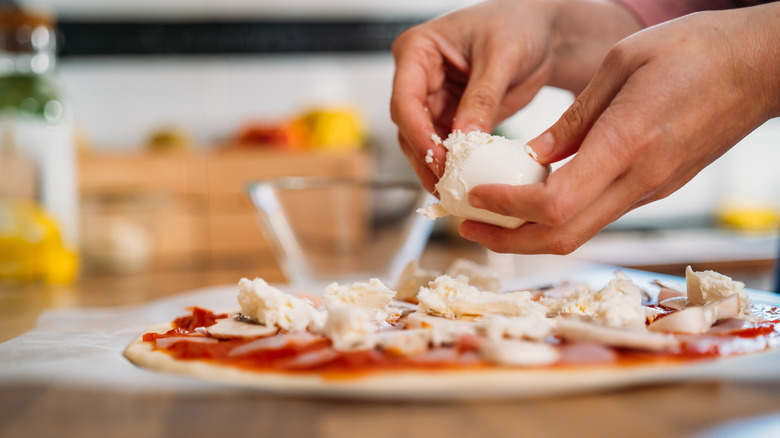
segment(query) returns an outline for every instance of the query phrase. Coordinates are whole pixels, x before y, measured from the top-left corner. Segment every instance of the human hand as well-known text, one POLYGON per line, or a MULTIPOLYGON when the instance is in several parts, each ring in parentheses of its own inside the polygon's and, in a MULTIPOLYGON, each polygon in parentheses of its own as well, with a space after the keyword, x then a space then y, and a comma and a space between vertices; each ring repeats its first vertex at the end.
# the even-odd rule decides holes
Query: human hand
POLYGON ((534 0, 493 0, 460 10, 408 30, 398 38, 393 49, 396 67, 391 104, 392 119, 399 126, 399 143, 426 188, 433 193, 434 185, 443 172, 445 149, 432 141, 432 133, 444 139, 453 130, 490 132, 500 122, 527 104, 543 85, 553 85, 579 92, 595 72, 602 58, 614 43, 641 27, 625 9, 610 2, 587 0, 554 1, 534 0), (433 160, 426 164, 425 157, 429 149, 433 151, 433 160))
POLYGON ((667 196, 679 188, 764 121, 780 114, 780 62, 780 4, 775 4, 720 12, 710 12, 692 15, 647 29, 620 42, 609 54, 593 80, 554 126, 530 143, 543 164, 555 162, 579 152, 550 176, 546 183, 525 186, 487 185, 472 189, 469 200, 472 205, 532 222, 513 231, 466 220, 460 227, 461 235, 498 252, 566 254, 572 252, 606 226, 632 209, 667 196))

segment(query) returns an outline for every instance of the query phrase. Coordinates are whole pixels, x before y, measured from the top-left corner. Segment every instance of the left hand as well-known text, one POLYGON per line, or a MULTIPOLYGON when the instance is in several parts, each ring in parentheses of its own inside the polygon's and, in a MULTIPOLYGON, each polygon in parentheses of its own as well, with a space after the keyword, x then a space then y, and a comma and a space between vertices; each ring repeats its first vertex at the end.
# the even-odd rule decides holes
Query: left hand
POLYGON ((780 114, 780 47, 777 43, 780 32, 780 2, 766 5, 720 12, 709 12, 691 15, 642 31, 618 43, 609 54, 591 82, 556 124, 530 143, 544 165, 579 153, 569 162, 553 173, 545 183, 521 186, 485 185, 472 189, 469 200, 473 206, 524 219, 530 222, 513 231, 467 220, 460 227, 461 235, 497 252, 566 254, 573 251, 609 224, 631 210, 673 193, 764 121, 780 114))

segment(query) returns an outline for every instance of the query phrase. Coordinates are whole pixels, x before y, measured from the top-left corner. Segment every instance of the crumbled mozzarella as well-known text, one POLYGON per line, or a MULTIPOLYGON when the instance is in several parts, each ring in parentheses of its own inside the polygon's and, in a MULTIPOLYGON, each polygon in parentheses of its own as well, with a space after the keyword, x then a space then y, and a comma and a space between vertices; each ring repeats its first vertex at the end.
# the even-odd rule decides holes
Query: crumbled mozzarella
POLYGON ((351 351, 371 349, 374 348, 376 340, 372 335, 378 332, 379 328, 373 313, 370 309, 353 305, 346 305, 333 308, 329 310, 326 322, 324 328, 324 335, 332 341, 333 348, 338 351, 351 351))
POLYGON ((439 271, 425 269, 420 266, 418 260, 412 260, 407 265, 397 280, 396 287, 397 292, 396 299, 416 303, 419 290, 440 275, 439 271))
POLYGON ((366 282, 357 282, 347 286, 342 286, 337 283, 333 283, 328 286, 324 293, 325 308, 329 311, 336 308, 347 306, 358 306, 372 311, 374 317, 377 321, 387 319, 388 306, 395 296, 396 292, 390 289, 378 279, 373 278, 366 282))
POLYGON ((309 329, 316 332, 322 328, 324 317, 322 313, 317 311, 309 301, 285 293, 269 285, 263 280, 258 278, 252 281, 244 278, 239 281, 238 300, 242 315, 269 327, 276 327, 289 331, 309 329))
POLYGON ((590 316, 603 325, 611 327, 644 327, 647 318, 642 301, 642 290, 618 270, 615 277, 603 288, 598 291, 594 292, 587 288, 579 288, 574 294, 561 298, 541 298, 540 303, 548 308, 552 315, 575 314, 579 315, 590 316))
POLYGON ((531 301, 532 293, 525 291, 520 291, 503 294, 481 291, 475 287, 469 285, 466 277, 461 276, 454 279, 447 275, 442 275, 429 284, 429 287, 423 287, 418 294, 418 307, 420 311, 450 318, 458 318, 464 316, 480 316, 491 313, 509 316, 522 316, 539 311, 539 304, 531 301))
POLYGON ((686 272, 687 300, 692 305, 705 305, 718 300, 735 294, 740 297, 741 316, 749 319, 754 317, 751 311, 752 304, 744 288, 744 284, 740 282, 734 281, 729 277, 713 271, 704 271, 698 272, 694 271, 688 265, 686 272))
POLYGON ((453 278, 456 278, 461 275, 467 277, 469 284, 481 290, 486 291, 499 292, 502 286, 500 280, 496 274, 486 266, 477 263, 470 260, 459 258, 452 263, 447 269, 445 274, 453 278))

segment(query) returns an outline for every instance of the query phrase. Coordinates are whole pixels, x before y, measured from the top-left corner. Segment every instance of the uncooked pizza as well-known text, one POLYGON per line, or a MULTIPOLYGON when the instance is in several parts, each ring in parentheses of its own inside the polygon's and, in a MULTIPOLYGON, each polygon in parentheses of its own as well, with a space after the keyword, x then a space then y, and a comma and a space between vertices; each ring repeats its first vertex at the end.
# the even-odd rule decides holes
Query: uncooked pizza
POLYGON ((193 307, 177 319, 150 328, 126 348, 125 356, 137 365, 152 369, 280 392, 343 394, 389 394, 402 397, 403 391, 426 388, 434 395, 456 386, 465 391, 491 385, 501 394, 503 385, 528 392, 546 380, 588 388, 580 379, 620 380, 620 375, 630 376, 664 368, 762 352, 780 345, 780 308, 752 303, 742 284, 714 271, 694 272, 689 266, 684 285, 658 282, 658 293, 650 295, 619 270, 608 283, 595 288, 576 282, 529 290, 502 290, 501 281, 486 268, 467 261, 458 261, 443 273, 421 268, 417 263, 410 264, 392 289, 377 279, 349 284, 334 283, 310 296, 292 296, 259 279, 241 279, 238 284, 236 310, 222 311, 193 307))

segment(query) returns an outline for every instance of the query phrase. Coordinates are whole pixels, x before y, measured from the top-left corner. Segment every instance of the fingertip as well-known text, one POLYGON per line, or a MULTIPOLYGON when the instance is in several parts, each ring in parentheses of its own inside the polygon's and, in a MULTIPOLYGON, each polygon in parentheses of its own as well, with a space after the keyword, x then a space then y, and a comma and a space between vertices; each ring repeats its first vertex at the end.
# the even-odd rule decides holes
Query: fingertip
POLYGON ((460 223, 458 229, 459 235, 463 238, 472 241, 476 241, 475 232, 474 222, 467 220, 460 223))
POLYGON ((486 209, 487 205, 482 197, 480 193, 481 189, 478 188, 481 186, 475 186, 468 194, 468 201, 471 206, 475 208, 486 209))
POLYGON ((535 159, 540 162, 544 163, 548 162, 547 158, 551 156, 555 149, 555 139, 551 131, 548 130, 539 136, 529 141, 528 145, 536 155, 535 159))
POLYGON ((457 129, 464 133, 468 133, 477 131, 478 132, 490 132, 490 129, 484 128, 484 123, 482 119, 479 119, 480 124, 474 123, 468 123, 463 126, 458 126, 460 127, 455 128, 456 124, 453 125, 454 127, 453 131, 457 129))

